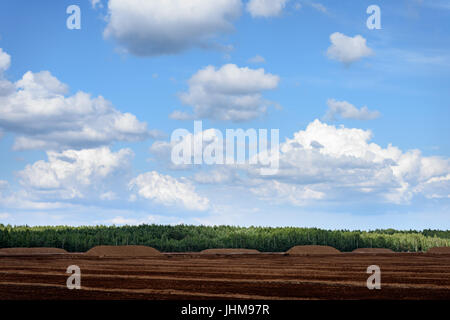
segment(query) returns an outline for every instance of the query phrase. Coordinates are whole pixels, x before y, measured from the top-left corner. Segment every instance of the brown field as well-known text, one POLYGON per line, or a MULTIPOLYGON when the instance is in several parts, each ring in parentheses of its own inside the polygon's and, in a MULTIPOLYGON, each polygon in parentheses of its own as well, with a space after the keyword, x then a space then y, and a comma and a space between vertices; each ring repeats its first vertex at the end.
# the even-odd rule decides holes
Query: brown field
POLYGON ((46 248, 1 248, 0 251, 0 255, 19 255, 38 254, 65 254, 69 253, 66 250, 58 248, 48 248, 44 247, 46 248))
POLYGON ((380 248, 359 248, 352 251, 354 253, 372 253, 376 254, 383 253, 396 253, 390 249, 380 248))
POLYGON ((223 248, 221 249, 208 249, 201 251, 201 253, 206 254, 234 254, 253 253, 261 253, 257 250, 251 249, 235 249, 223 248))
POLYGON ((430 248, 427 252, 427 253, 436 254, 450 254, 450 247, 433 247, 435 248, 430 248))
POLYGON ((82 254, 4 254, 0 255, 0 299, 217 299, 450 299, 450 254, 404 253, 387 254, 379 253, 341 253, 334 255, 289 255, 281 253, 235 254, 167 253, 145 257, 101 257, 82 254), (369 275, 365 272, 368 266, 374 264, 380 266, 382 290, 367 290, 366 281, 369 275), (78 265, 81 269, 81 290, 70 290, 66 288, 66 281, 69 275, 65 273, 68 265, 78 265))

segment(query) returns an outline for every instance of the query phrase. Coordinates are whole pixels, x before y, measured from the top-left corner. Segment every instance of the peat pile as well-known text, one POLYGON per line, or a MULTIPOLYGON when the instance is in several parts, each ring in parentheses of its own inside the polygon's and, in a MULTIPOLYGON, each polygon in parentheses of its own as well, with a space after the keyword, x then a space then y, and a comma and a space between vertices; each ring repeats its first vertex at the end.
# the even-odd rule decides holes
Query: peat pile
POLYGON ((162 254, 156 249, 151 247, 145 246, 130 245, 128 246, 97 246, 90 249, 85 254, 90 256, 109 257, 144 257, 159 256, 162 254))
POLYGON ((427 253, 438 254, 450 254, 450 247, 435 247, 427 250, 427 253))
POLYGON ((208 249, 201 251, 201 253, 206 254, 231 254, 256 253, 260 253, 258 250, 254 249, 249 249, 235 248, 237 249, 231 248, 221 248, 217 249, 208 249))
POLYGON ((66 250, 58 248, 37 247, 35 248, 1 248, 0 251, 0 255, 24 255, 43 254, 65 254, 69 253, 66 250))
POLYGON ((385 248, 359 248, 352 251, 354 253, 378 253, 382 254, 387 253, 395 253, 393 250, 385 248))
POLYGON ((311 255, 320 254, 318 255, 325 254, 340 254, 341 252, 333 247, 329 246, 311 245, 306 245, 302 246, 295 246, 288 250, 286 253, 290 255, 311 255))

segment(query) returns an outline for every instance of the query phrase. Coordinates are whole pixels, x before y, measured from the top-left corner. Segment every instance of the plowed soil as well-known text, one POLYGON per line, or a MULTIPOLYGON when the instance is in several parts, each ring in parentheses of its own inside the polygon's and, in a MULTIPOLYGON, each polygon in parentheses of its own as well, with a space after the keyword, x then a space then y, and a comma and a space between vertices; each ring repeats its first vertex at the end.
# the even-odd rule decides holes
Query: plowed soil
POLYGON ((78 254, 0 255, 0 299, 217 299, 450 299, 450 254, 438 254, 403 253, 387 254, 344 253, 333 255, 301 255, 267 254, 207 255, 198 253, 178 254, 164 254, 143 258, 107 257, 100 257, 78 254), (78 265, 81 269, 81 290, 67 290, 66 282, 69 275, 66 271, 69 265, 78 265), (381 270, 381 290, 369 290, 366 286, 368 275, 366 271, 369 265, 378 265, 381 270))
POLYGON ((31 254, 65 254, 69 253, 66 250, 58 248, 36 247, 38 248, 1 248, 0 250, 0 254, 13 255, 18 254, 16 255, 31 254))
POLYGON ((359 248, 352 251, 354 253, 393 253, 395 252, 390 249, 382 248, 359 248))
POLYGON ((201 251, 201 253, 208 254, 232 254, 251 253, 259 253, 259 251, 254 249, 231 249, 225 248, 223 249, 208 249, 201 251))
POLYGON ((450 247, 433 247, 435 248, 430 248, 427 252, 427 253, 438 254, 450 254, 450 247))

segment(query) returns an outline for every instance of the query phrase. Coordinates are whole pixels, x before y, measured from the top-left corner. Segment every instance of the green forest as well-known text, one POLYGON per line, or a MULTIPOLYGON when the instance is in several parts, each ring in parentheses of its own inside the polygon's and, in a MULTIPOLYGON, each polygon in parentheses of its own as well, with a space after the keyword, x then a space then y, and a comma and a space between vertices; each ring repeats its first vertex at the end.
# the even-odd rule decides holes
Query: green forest
POLYGON ((388 248, 398 252, 416 252, 425 251, 432 247, 450 246, 450 230, 444 231, 437 230, 409 231, 401 231, 390 229, 369 231, 349 230, 326 230, 315 228, 281 227, 246 227, 224 226, 159 225, 117 226, 84 226, 80 227, 60 226, 7 226, 0 224, 0 248, 17 247, 52 247, 61 248, 71 252, 84 252, 97 245, 144 245, 153 247, 163 252, 193 252, 211 248, 239 248, 256 249, 262 252, 283 252, 296 245, 331 245, 344 253, 359 248, 371 247, 376 248, 388 248))

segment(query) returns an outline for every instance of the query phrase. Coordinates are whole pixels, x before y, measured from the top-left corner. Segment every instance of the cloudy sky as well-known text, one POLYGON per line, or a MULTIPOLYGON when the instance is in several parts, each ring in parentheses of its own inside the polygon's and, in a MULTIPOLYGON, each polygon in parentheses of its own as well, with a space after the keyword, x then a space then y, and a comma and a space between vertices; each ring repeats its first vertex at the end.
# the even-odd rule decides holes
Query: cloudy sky
POLYGON ((438 0, 367 1, 259 0, 79 0, 41 1, 7 0, 0 3, 0 224, 71 225, 162 223, 215 224, 281 226, 308 226, 334 229, 415 228, 450 229, 450 1, 438 0), (257 165, 176 165, 171 160, 171 133, 180 127, 193 132, 194 120, 202 120, 205 141, 228 129, 280 129, 279 171, 274 175, 261 176, 257 165), (381 29, 368 29, 366 9, 374 3, 381 8, 381 29), (81 10, 81 29, 68 29, 66 8, 77 4, 81 10))

